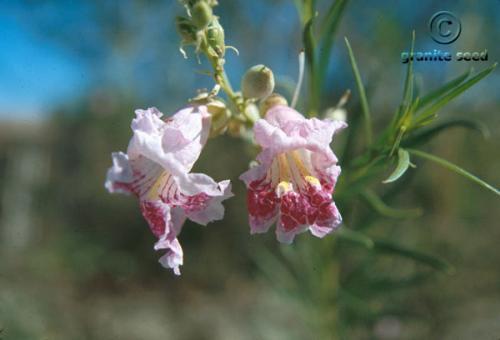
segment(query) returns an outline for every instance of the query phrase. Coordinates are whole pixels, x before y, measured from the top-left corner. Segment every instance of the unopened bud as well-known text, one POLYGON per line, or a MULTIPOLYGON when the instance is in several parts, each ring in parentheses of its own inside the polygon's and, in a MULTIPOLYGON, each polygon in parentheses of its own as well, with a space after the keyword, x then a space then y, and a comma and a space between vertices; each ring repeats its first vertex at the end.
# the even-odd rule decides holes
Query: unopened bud
POLYGON ((281 105, 288 106, 288 103, 286 99, 282 96, 276 93, 273 93, 261 102, 260 107, 260 112, 261 116, 265 116, 268 110, 277 105, 281 105))
POLYGON ((223 57, 225 52, 225 38, 224 31, 217 18, 214 18, 210 24, 208 25, 207 34, 208 45, 215 51, 218 56, 223 57))
POLYGON ((327 119, 336 120, 345 122, 347 119, 347 112, 344 108, 340 107, 334 107, 336 108, 331 108, 326 110, 325 117, 327 119))
POLYGON ((231 113, 224 103, 218 100, 214 100, 206 104, 207 109, 211 116, 211 122, 210 137, 214 137, 221 134, 225 132, 231 113))
POLYGON ((243 78, 241 86, 243 95, 246 98, 257 99, 261 99, 266 97, 270 95, 274 89, 275 84, 273 72, 267 67, 263 65, 255 65, 248 70, 245 74, 243 78))
POLYGON ((348 101, 351 93, 348 89, 342 96, 339 101, 335 107, 332 107, 326 110, 325 114, 325 118, 333 120, 346 121, 347 119, 347 112, 344 108, 348 101))
POLYGON ((191 9, 192 21, 197 28, 201 30, 207 27, 212 20, 213 16, 212 9, 208 3, 202 0, 195 3, 191 9))
POLYGON ((196 40, 196 29, 188 18, 182 17, 176 17, 176 27, 178 32, 182 39, 183 43, 194 43, 196 40))

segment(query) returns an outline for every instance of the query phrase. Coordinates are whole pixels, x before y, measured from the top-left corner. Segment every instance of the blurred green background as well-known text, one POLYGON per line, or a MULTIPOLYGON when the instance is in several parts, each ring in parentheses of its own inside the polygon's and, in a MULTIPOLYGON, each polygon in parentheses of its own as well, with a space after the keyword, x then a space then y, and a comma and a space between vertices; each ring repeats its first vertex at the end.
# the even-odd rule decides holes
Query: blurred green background
MULTIPOLYGON (((252 158, 244 141, 226 136, 210 141, 195 167, 218 180, 231 179, 236 197, 226 202, 226 219, 203 227, 187 222, 180 237, 186 257, 180 278, 158 265, 159 254, 152 250, 155 240, 132 197, 108 195, 103 186, 112 151, 125 150, 131 134, 129 126, 134 109, 156 106, 163 112, 174 112, 201 88, 212 86, 210 78, 200 73, 209 66, 197 63, 191 49, 188 61, 181 56, 173 18, 184 13, 181 4, 171 0, 77 1, 0 1, 0 339, 310 339, 316 337, 304 320, 309 310, 282 292, 262 274, 255 255, 265 248, 272 252, 279 248, 273 234, 250 236, 246 217, 245 190, 238 178, 252 158)), ((353 274, 358 270, 402 279, 415 272, 417 265, 406 260, 372 256, 365 248, 346 246, 340 251, 341 283, 345 283, 354 307, 341 309, 347 339, 498 339, 500 335, 500 239, 498 197, 431 163, 419 162, 407 175, 406 190, 392 197, 389 204, 400 207, 421 207, 425 214, 414 220, 376 220, 366 231, 446 258, 455 268, 454 275, 436 274, 422 280, 363 282, 353 274)), ((416 30, 416 50, 481 51, 488 48, 489 62, 421 62, 414 65, 422 89, 433 89, 471 67, 482 69, 500 59, 500 1, 383 2, 352 1, 348 5, 336 39, 323 102, 333 106, 346 89, 355 89, 343 37, 349 37, 368 90, 376 131, 381 131, 399 103, 405 71, 399 55, 409 49, 411 30, 416 30), (462 36, 452 45, 437 45, 429 36, 427 22, 437 10, 452 10, 462 21, 462 36)), ((283 90, 298 76, 297 54, 302 45, 299 19, 292 0, 221 1, 216 11, 226 31, 226 43, 239 48, 240 56, 227 52, 227 72, 235 84, 247 68, 260 62, 272 68, 283 90)), ((427 148, 497 186, 500 182, 500 120, 500 71, 496 71, 444 109, 440 116, 476 118, 489 127, 490 135, 486 140, 477 133, 456 129, 438 137, 427 148)), ((348 121, 360 112, 356 92, 347 106, 348 121)), ((340 151, 344 141, 340 135, 333 149, 340 151)), ((298 247, 310 235, 303 234, 292 247, 298 247)), ((318 1, 321 11, 330 1, 318 1)))

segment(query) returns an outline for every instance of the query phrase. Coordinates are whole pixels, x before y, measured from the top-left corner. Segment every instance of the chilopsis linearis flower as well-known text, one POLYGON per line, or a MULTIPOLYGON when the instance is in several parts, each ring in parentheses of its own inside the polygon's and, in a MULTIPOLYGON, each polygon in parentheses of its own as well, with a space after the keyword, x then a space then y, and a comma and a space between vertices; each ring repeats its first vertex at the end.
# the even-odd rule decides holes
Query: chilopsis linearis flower
POLYGON ((138 198, 143 216, 147 221, 152 232, 158 239, 154 247, 157 250, 164 250, 165 254, 159 260, 164 267, 172 268, 176 275, 180 274, 179 266, 183 264, 183 251, 177 238, 186 219, 205 225, 212 221, 221 219, 224 214, 224 208, 220 202, 232 196, 229 179, 218 183, 210 177, 204 174, 190 172, 207 140, 210 130, 210 116, 205 105, 183 108, 167 119, 162 119, 162 113, 155 108, 144 110, 136 110, 136 116, 131 125, 133 135, 128 146, 127 153, 117 152, 112 154, 113 165, 108 171, 105 185, 109 192, 133 194, 138 198))
POLYGON ((309 230, 315 236, 322 237, 334 230, 343 220, 332 199, 335 184, 341 170, 337 163, 337 159, 330 147, 333 135, 348 124, 344 122, 331 120, 307 119, 295 110, 285 105, 277 105, 268 110, 264 118, 257 121, 254 127, 255 140, 263 149, 257 157, 258 165, 252 167, 239 177, 246 183, 248 189, 247 198, 251 233, 262 233, 267 231, 273 223, 277 224, 276 233, 279 242, 291 243, 296 234, 309 230))

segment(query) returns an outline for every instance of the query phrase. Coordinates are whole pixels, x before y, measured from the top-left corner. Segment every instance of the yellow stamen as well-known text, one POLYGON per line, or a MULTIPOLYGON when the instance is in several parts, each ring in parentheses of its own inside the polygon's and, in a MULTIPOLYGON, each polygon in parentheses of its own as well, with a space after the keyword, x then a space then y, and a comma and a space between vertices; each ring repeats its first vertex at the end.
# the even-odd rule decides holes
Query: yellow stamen
POLYGON ((276 193, 278 197, 282 197, 281 196, 289 191, 293 190, 293 188, 292 183, 291 183, 287 181, 281 181, 278 185, 276 189, 276 193))
POLYGON ((305 176, 305 180, 311 184, 315 186, 321 186, 320 181, 319 182, 318 178, 311 176, 305 176))

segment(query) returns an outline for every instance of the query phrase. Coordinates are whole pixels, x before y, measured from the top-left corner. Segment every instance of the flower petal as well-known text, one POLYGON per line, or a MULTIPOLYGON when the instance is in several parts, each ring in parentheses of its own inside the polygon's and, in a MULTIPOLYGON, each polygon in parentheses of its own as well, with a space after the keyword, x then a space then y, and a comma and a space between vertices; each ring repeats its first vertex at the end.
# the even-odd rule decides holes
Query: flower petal
POLYGON ((127 152, 131 160, 141 155, 157 163, 174 175, 181 175, 189 172, 200 155, 201 151, 207 140, 210 128, 210 118, 204 106, 196 106, 181 110, 168 119, 164 122, 159 118, 161 113, 153 108, 146 110, 137 110, 135 119, 133 120, 132 127, 134 134, 129 144, 127 152))
POLYGON ((141 208, 143 215, 147 221, 154 235, 156 235, 159 239, 154 246, 154 250, 166 250, 166 253, 159 260, 164 267, 173 269, 175 274, 180 275, 179 267, 183 262, 183 252, 177 237, 185 220, 185 217, 181 209, 170 208, 170 206, 158 200, 159 201, 145 202, 141 202, 141 208))
POLYGON ((112 152, 112 159, 113 165, 108 169, 105 185, 106 189, 111 193, 121 193, 128 194, 132 192, 129 186, 129 183, 132 182, 133 178, 132 168, 131 167, 127 155, 122 152, 112 152))
POLYGON ((209 195, 204 193, 189 197, 187 202, 182 207, 189 219, 199 224, 205 225, 210 222, 222 219, 224 215, 224 206, 222 205, 222 201, 233 196, 231 189, 231 185, 229 179, 218 183, 218 191, 216 195, 209 195))
POLYGON ((163 267, 172 269, 176 275, 181 275, 179 267, 183 264, 183 251, 181 246, 177 238, 176 238, 169 243, 167 248, 165 246, 166 252, 159 260, 159 261, 163 267))

